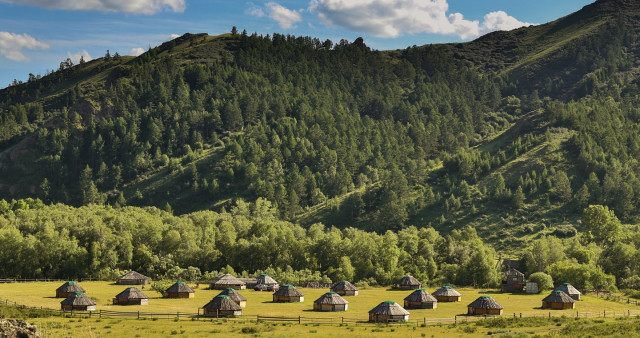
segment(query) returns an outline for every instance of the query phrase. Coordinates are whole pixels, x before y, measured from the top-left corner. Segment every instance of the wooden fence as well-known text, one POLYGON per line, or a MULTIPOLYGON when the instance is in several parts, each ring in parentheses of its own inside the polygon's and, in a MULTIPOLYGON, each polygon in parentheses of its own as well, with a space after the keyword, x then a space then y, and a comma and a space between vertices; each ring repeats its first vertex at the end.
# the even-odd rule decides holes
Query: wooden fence
MULTIPOLYGON (((445 325, 465 323, 497 318, 511 318, 515 319, 526 318, 567 318, 571 317, 578 318, 607 318, 630 317, 640 318, 640 310, 613 311, 591 312, 569 311, 551 311, 547 313, 517 313, 497 315, 468 316, 464 315, 444 318, 413 318, 406 322, 390 322, 381 324, 394 325, 408 325, 429 326, 445 325)), ((150 319, 154 320, 163 319, 175 320, 180 318, 197 319, 204 318, 216 321, 217 317, 204 316, 199 313, 169 312, 165 313, 139 312, 126 312, 106 310, 90 311, 64 311, 60 309, 52 309, 41 307, 34 307, 23 305, 4 299, 0 299, 0 304, 33 310, 42 311, 52 316, 76 316, 94 318, 115 318, 150 319)), ((340 317, 304 317, 264 316, 259 315, 253 316, 225 317, 224 320, 237 320, 263 322, 285 322, 301 324, 323 324, 327 325, 348 324, 380 324, 378 323, 371 323, 365 318, 360 319, 340 317)))

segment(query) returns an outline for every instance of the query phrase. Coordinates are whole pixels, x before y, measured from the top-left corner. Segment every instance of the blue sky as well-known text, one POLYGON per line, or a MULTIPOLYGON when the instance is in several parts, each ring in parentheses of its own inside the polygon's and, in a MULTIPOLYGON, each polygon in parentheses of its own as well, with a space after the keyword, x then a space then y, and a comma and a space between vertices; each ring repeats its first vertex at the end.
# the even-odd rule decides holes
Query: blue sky
POLYGON ((234 25, 251 33, 268 34, 275 32, 297 35, 307 35, 337 42, 341 39, 353 40, 362 35, 366 44, 375 49, 395 49, 431 43, 470 41, 490 31, 512 29, 523 25, 549 22, 578 10, 593 0, 337 0, 275 0, 271 1, 175 0, 0 0, 0 88, 7 86, 15 79, 26 80, 29 73, 44 74, 49 69, 57 69, 60 62, 69 57, 77 61, 82 54, 86 60, 103 56, 107 50, 125 55, 133 55, 186 32, 197 33, 204 32, 214 35, 228 32, 234 25))

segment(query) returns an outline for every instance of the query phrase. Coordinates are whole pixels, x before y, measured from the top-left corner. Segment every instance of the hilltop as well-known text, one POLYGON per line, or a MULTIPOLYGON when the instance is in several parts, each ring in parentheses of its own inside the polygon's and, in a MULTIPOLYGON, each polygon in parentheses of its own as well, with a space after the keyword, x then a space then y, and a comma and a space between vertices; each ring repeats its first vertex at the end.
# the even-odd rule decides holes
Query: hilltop
POLYGON ((264 36, 243 33, 218 35, 186 34, 135 57, 110 55, 78 65, 63 63, 57 72, 0 91, 0 198, 39 197, 47 203, 155 206, 181 214, 206 209, 221 210, 233 207, 238 200, 253 201, 262 196, 275 204, 280 217, 308 226, 316 222, 342 227, 353 226, 379 232, 431 225, 444 233, 470 225, 500 249, 518 252, 523 244, 544 234, 573 237, 579 229, 582 209, 589 204, 606 204, 626 223, 638 223, 640 195, 640 151, 638 78, 640 6, 636 1, 602 0, 550 23, 504 32, 495 32, 468 43, 419 46, 395 51, 373 51, 362 40, 334 42, 279 34, 264 36))

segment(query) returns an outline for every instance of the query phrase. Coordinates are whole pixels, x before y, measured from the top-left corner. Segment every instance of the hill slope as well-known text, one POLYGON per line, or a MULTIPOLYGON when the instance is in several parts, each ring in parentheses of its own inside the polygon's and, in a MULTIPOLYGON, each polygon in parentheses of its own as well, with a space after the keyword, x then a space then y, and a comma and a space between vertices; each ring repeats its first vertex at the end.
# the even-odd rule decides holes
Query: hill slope
POLYGON ((592 202, 611 206, 624 221, 637 222, 640 197, 640 168, 634 159, 640 155, 637 38, 639 7, 634 1, 600 1, 553 23, 490 34, 470 43, 416 47, 400 51, 372 51, 360 40, 338 44, 307 37, 188 34, 151 50, 137 58, 110 56, 78 65, 64 64, 57 73, 0 91, 0 198, 39 197, 46 201, 74 204, 152 205, 182 213, 233 205, 234 199, 254 200, 261 196, 276 204, 281 217, 309 225, 318 221, 339 226, 355 226, 377 231, 430 224, 445 232, 471 224, 500 248, 511 249, 543 233, 572 236, 582 208, 592 202))

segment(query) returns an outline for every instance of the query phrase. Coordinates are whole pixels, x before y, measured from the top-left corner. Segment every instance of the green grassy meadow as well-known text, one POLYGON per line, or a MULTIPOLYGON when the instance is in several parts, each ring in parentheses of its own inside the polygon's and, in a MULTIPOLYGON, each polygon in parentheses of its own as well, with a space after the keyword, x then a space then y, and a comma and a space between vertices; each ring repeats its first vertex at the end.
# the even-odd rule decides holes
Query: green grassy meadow
MULTIPOLYGON (((368 317, 368 311, 384 300, 393 300, 403 305, 403 299, 412 291, 396 291, 383 288, 368 288, 360 290, 360 295, 346 298, 349 302, 349 310, 345 312, 312 312, 313 301, 328 290, 300 288, 306 297, 303 303, 271 303, 271 292, 258 292, 251 290, 242 290, 241 294, 247 298, 247 306, 243 311, 243 316, 232 320, 212 320, 208 319, 194 320, 183 318, 179 320, 163 318, 157 320, 122 318, 65 318, 55 317, 30 319, 48 334, 54 337, 63 336, 85 337, 134 335, 147 336, 170 336, 174 335, 203 336, 219 333, 228 335, 251 333, 272 336, 295 336, 319 333, 324 336, 346 334, 362 336, 383 332, 394 335, 422 336, 423 332, 429 335, 442 336, 488 332, 491 328, 478 329, 476 324, 432 326, 422 327, 423 319, 448 318, 465 314, 467 305, 480 295, 489 294, 504 306, 504 315, 512 318, 513 314, 548 316, 549 311, 540 309, 541 300, 546 294, 533 295, 500 293, 495 291, 464 288, 457 289, 464 295, 461 303, 439 303, 437 309, 410 310, 410 324, 388 327, 362 323, 339 326, 341 318, 365 321, 368 317), (335 325, 327 325, 287 323, 255 323, 256 315, 319 318, 335 318, 335 325), (468 332, 459 332, 464 326, 468 332)), ((79 283, 96 302, 99 310, 163 313, 195 313, 213 297, 218 294, 218 290, 196 289, 195 299, 162 299, 159 294, 146 288, 145 292, 150 298, 148 306, 111 306, 111 299, 126 287, 108 282, 83 282, 79 283)), ((54 297, 56 288, 63 283, 57 282, 0 284, 0 298, 30 306, 58 309, 61 299, 54 297)), ((552 316, 566 315, 565 320, 575 321, 576 311, 593 313, 590 318, 606 309, 609 317, 615 311, 619 317, 628 310, 638 310, 637 306, 610 301, 592 296, 583 296, 583 300, 579 301, 575 310, 553 311, 552 316)), ((549 320, 548 325, 557 327, 557 323, 549 320)), ((427 288, 431 293, 437 288, 427 288)), ((579 319, 587 322, 594 319, 579 319)))

